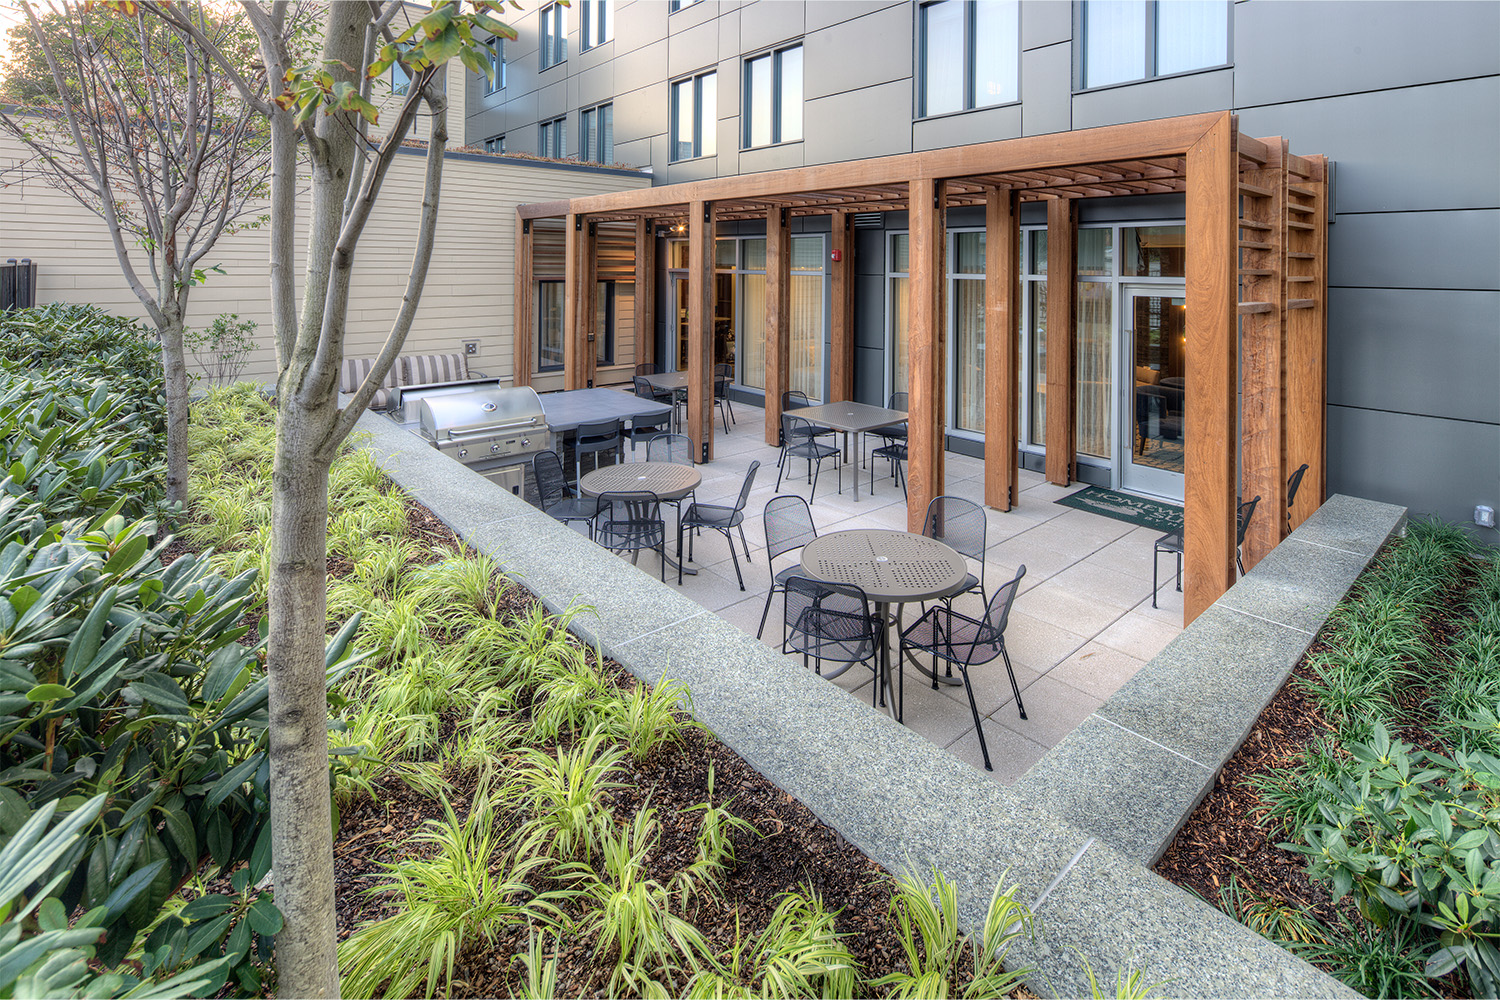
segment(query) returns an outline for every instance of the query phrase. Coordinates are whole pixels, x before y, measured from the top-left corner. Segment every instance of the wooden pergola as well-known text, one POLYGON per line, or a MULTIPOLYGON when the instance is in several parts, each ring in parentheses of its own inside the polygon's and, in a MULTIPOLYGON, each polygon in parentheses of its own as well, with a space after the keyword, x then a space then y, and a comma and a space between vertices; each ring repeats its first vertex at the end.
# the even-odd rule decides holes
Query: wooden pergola
POLYGON ((594 242, 600 227, 635 226, 636 340, 648 352, 653 341, 656 226, 683 227, 688 241, 688 433, 704 462, 713 459, 712 347, 715 226, 718 221, 764 219, 766 234, 765 436, 778 443, 781 391, 788 385, 790 217, 831 215, 832 269, 830 401, 851 398, 853 383, 853 213, 905 210, 909 221, 909 525, 916 532, 930 498, 942 494, 945 480, 945 207, 983 204, 986 222, 985 502, 1008 511, 1019 498, 1020 203, 1047 202, 1048 259, 1045 475, 1063 486, 1074 480, 1074 321, 1077 203, 1086 198, 1177 192, 1186 194, 1187 314, 1185 461, 1185 619, 1190 622, 1234 583, 1237 495, 1262 497, 1243 551, 1248 568, 1285 535, 1286 483, 1292 469, 1310 465, 1290 518, 1295 527, 1323 500, 1326 309, 1326 157, 1292 155, 1283 139, 1243 136, 1227 111, 686 183, 520 206, 517 224, 515 382, 526 384, 532 371, 533 223, 553 218, 564 221, 564 388, 593 384, 594 242))

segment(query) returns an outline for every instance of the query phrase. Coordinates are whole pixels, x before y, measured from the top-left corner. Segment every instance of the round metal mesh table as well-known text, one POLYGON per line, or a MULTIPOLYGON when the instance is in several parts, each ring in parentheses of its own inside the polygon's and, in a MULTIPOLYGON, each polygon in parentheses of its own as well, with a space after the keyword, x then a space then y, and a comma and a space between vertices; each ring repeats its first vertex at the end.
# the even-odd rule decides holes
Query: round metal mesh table
POLYGON ((605 493, 650 492, 663 500, 675 500, 683 498, 701 484, 701 473, 694 467, 674 463, 658 462, 633 462, 602 467, 584 475, 579 484, 580 493, 587 496, 598 496, 605 493))
POLYGON ((964 557, 946 544, 921 535, 885 529, 855 529, 822 535, 811 541, 803 548, 801 560, 804 574, 816 579, 859 586, 872 601, 882 604, 925 601, 951 594, 961 586, 969 572, 964 557))

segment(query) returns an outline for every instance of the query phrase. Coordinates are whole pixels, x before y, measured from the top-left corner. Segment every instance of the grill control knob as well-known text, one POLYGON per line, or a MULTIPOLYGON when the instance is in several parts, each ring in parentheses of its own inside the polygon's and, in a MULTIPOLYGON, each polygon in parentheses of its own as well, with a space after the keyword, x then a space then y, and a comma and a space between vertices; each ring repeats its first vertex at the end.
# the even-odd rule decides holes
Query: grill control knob
POLYGON ((520 440, 522 448, 530 448, 530 443, 529 439, 524 438, 520 440))
POLYGON ((458 457, 462 458, 466 457, 467 453, 467 449, 460 449, 458 452, 458 457))
POLYGON ((490 444, 490 450, 491 454, 497 454, 500 450, 500 446, 498 442, 490 444))

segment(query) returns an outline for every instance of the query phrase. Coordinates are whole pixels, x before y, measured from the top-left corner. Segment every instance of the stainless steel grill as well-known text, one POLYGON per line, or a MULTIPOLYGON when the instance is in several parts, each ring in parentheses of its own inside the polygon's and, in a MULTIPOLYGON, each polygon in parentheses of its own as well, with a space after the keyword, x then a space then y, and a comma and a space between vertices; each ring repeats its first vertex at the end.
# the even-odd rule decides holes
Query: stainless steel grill
POLYGON ((524 482, 524 469, 536 453, 552 449, 553 440, 539 396, 531 387, 497 388, 423 397, 417 405, 419 432, 438 449, 514 492, 520 492, 524 482))

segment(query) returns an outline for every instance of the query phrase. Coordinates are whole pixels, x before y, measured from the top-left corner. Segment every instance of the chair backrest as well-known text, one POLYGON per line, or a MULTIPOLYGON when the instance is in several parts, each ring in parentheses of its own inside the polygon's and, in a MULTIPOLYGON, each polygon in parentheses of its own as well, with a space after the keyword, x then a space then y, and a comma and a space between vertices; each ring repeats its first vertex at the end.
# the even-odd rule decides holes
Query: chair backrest
POLYGON ((1309 468, 1308 463, 1303 463, 1291 476, 1288 481, 1287 490, 1287 508, 1292 507, 1297 493, 1299 489, 1305 474, 1309 468))
POLYGON ((612 420, 583 423, 578 426, 576 433, 576 447, 581 450, 600 450, 619 445, 623 426, 619 419, 612 420))
POLYGON ((782 424, 782 443, 784 447, 791 447, 800 442, 804 443, 809 439, 810 429, 810 423, 806 420, 783 412, 781 416, 782 424))
POLYGON ((784 632, 787 647, 819 658, 840 662, 855 662, 873 655, 876 639, 876 624, 871 612, 867 595, 857 586, 825 582, 792 575, 786 581, 784 632))
MULTIPOLYGON (((976 638, 976 642, 981 645, 991 645, 996 647, 994 655, 998 655, 998 641, 1003 635, 1008 623, 1008 616, 1019 589, 1019 585, 1026 572, 1026 567, 1023 563, 1019 568, 1014 578, 998 588, 990 599, 986 607, 982 631, 976 638)), ((970 662, 985 662, 970 659, 970 662)))
POLYGON ((639 397, 650 400, 654 399, 653 389, 650 383, 643 377, 638 375, 633 378, 634 393, 639 397))
POLYGON ((1252 517, 1261 498, 1258 494, 1251 500, 1239 504, 1237 510, 1237 545, 1243 543, 1252 517))
POLYGON ((661 521, 660 500, 657 494, 649 491, 626 491, 599 494, 598 505, 602 520, 608 523, 647 525, 661 521))
POLYGON ((685 434, 657 433, 647 441, 647 460, 689 465, 693 465, 693 449, 691 439, 685 434))
POLYGON ((648 440, 665 432, 661 429, 669 424, 673 416, 669 411, 653 416, 633 416, 631 420, 630 437, 634 439, 646 438, 648 440))
POLYGON ((798 495, 777 495, 767 502, 763 515, 768 562, 787 552, 800 548, 817 537, 817 530, 812 520, 808 502, 798 495))
POLYGON ((782 407, 783 411, 810 407, 810 402, 805 392, 798 390, 787 390, 782 393, 782 407))
POLYGON ((905 391, 899 391, 891 393, 889 401, 888 408, 905 412, 909 410, 909 393, 905 391))
POLYGON ((743 481, 739 497, 734 509, 742 512, 746 506, 756 476, 761 463, 757 460, 752 462, 743 481))
POLYGON ((560 460, 556 453, 551 451, 540 451, 533 456, 533 470, 537 484, 539 497, 544 509, 571 495, 560 460))
POLYGON ((714 378, 719 378, 732 379, 734 372, 734 368, 733 364, 727 363, 716 363, 714 366, 714 378))
POLYGON ((942 542, 969 558, 983 562, 986 546, 987 521, 983 508, 973 502, 954 496, 940 496, 932 499, 928 505, 922 531, 924 535, 942 542))
POLYGON ((634 374, 637 376, 652 375, 659 374, 659 369, 657 365, 653 363, 643 363, 635 365, 634 374))

